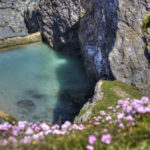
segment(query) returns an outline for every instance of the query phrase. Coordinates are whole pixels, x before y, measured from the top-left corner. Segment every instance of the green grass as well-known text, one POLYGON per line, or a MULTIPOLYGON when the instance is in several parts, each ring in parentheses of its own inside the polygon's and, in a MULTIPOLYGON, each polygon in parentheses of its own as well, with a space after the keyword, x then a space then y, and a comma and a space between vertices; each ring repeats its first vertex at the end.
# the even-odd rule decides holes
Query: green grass
POLYGON ((149 26, 150 28, 150 13, 143 21, 143 29, 146 30, 149 26))
MULTIPOLYGON (((116 124, 108 125, 106 121, 106 123, 102 123, 96 127, 93 123, 92 119, 88 121, 83 123, 86 127, 86 129, 82 131, 72 131, 68 135, 62 136, 51 135, 47 136, 44 140, 42 140, 40 144, 34 143, 27 145, 22 145, 18 147, 14 147, 8 146, 4 148, 0 148, 0 149, 23 150, 85 150, 85 148, 88 143, 88 136, 90 135, 94 135, 97 137, 97 141, 94 145, 95 150, 150 150, 150 145, 149 147, 150 139, 150 115, 145 115, 141 116, 138 116, 136 120, 136 126, 128 126, 118 132, 118 127, 116 124), (102 135, 101 131, 105 128, 109 129, 108 130, 110 134, 111 133, 113 137, 112 142, 110 145, 103 144, 100 140, 102 135)), ((132 98, 141 98, 142 95, 138 93, 138 91, 133 87, 129 85, 122 83, 118 81, 104 81, 102 85, 102 89, 104 93, 104 98, 100 101, 98 100, 93 110, 93 115, 97 115, 98 112, 102 109, 107 111, 107 107, 110 106, 115 106, 118 99, 123 99, 123 93, 126 99, 127 94, 128 95, 132 98), (119 94, 121 93, 120 97, 117 93, 120 88, 119 94), (115 90, 117 86, 117 92, 113 91, 115 90)), ((108 110, 111 111, 113 110, 108 110)))
POLYGON ((141 98, 142 96, 136 89, 136 88, 128 84, 123 83, 119 81, 115 80, 116 81, 103 81, 102 88, 102 90, 104 94, 104 98, 102 99, 102 103, 98 101, 93 110, 93 114, 90 115, 92 116, 96 115, 99 111, 100 109, 107 110, 107 107, 112 105, 112 106, 116 105, 117 101, 120 99, 125 99, 129 97, 130 98, 141 98), (121 93, 121 92, 123 93, 122 96, 118 95, 117 96, 117 92, 121 93), (117 89, 118 87, 117 91, 115 90, 117 86, 117 89))

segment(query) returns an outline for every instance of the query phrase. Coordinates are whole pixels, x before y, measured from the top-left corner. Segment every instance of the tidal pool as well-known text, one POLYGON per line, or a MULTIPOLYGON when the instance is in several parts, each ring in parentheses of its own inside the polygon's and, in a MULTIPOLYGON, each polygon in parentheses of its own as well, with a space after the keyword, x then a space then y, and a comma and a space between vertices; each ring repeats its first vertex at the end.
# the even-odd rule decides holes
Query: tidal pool
POLYGON ((88 97, 91 92, 91 84, 88 79, 86 75, 80 58, 73 56, 71 56, 54 51, 46 45, 41 43, 25 46, 20 48, 16 48, 10 51, 2 52, 0 54, 0 108, 14 117, 19 120, 25 120, 34 122, 43 121, 48 121, 52 123, 60 122, 64 122, 66 120, 72 120, 79 111, 82 106, 87 100, 88 97))

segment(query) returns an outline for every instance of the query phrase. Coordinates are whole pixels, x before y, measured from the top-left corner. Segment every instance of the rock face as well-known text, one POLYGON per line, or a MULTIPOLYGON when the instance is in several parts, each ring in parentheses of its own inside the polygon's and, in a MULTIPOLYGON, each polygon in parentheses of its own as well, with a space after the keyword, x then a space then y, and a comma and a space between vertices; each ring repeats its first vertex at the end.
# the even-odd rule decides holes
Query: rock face
MULTIPOLYGON (((0 39, 15 37, 20 36, 24 36, 28 34, 28 29, 30 33, 37 31, 37 27, 36 28, 35 27, 35 25, 33 30, 33 25, 30 24, 35 24, 35 20, 32 19, 35 14, 35 10, 33 4, 28 6, 30 7, 26 9, 29 11, 25 12, 25 8, 29 5, 28 4, 31 4, 30 0, 0 0, 0 39), (26 18, 31 18, 30 19, 30 20, 28 19, 28 24, 29 24, 26 28, 25 20, 25 13, 27 13, 26 16, 26 18), (32 16, 31 13, 31 9, 32 11, 32 16)), ((39 0, 36 0, 36 5, 38 1, 39 0)), ((35 5, 35 2, 34 3, 35 5)), ((36 25, 37 26, 37 23, 36 25)))
POLYGON ((31 1, 26 5, 25 10, 25 22, 28 29, 29 34, 30 33, 34 33, 38 31, 39 30, 39 26, 38 22, 37 15, 39 0, 35 0, 33 1, 33 0, 31 1))
POLYGON ((82 7, 82 11, 84 14, 81 20, 80 24, 79 37, 83 56, 86 68, 89 76, 97 80, 100 79, 110 79, 114 77, 115 79, 131 84, 135 86, 145 94, 150 95, 150 60, 150 47, 148 41, 150 41, 150 30, 148 25, 144 31, 143 26, 143 21, 147 16, 150 12, 150 1, 148 0, 113 0, 87 0, 81 2, 82 7))
POLYGON ((8 37, 12 37, 25 35, 27 34, 27 30, 25 25, 24 22, 24 8, 25 4, 24 0, 0 0, 0 39, 6 38, 8 37))
POLYGON ((89 101, 85 103, 81 110, 80 109, 80 114, 75 118, 74 122, 84 122, 88 120, 90 115, 92 114, 92 111, 95 106, 96 104, 97 106, 97 102, 101 101, 103 99, 104 95, 103 90, 102 92, 102 88, 103 80, 102 82, 101 80, 97 82, 95 88, 93 97, 89 99, 89 101))
POLYGON ((80 10, 79 1, 77 0, 41 0, 39 6, 38 14, 38 18, 40 25, 41 32, 44 39, 48 42, 50 46, 57 50, 61 50, 71 53, 77 54, 79 51, 79 43, 77 31, 78 29, 78 23, 80 14, 80 10))
POLYGON ((83 8, 81 12, 85 13, 81 19, 80 23, 79 36, 82 52, 83 57, 86 69, 89 76, 95 80, 102 79, 108 79, 113 78, 113 76, 111 72, 110 65, 108 60, 108 56, 112 48, 115 41, 115 35, 116 33, 118 20, 116 11, 118 7, 116 0, 94 0, 95 1, 91 0, 87 1, 80 2, 83 7, 83 8))

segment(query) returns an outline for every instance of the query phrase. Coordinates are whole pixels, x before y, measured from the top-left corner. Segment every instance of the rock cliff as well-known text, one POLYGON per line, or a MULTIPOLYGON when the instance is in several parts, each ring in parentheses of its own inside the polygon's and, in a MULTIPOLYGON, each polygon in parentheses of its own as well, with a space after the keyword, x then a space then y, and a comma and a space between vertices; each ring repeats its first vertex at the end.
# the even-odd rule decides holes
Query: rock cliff
POLYGON ((145 94, 149 95, 150 87, 150 50, 149 42, 150 40, 150 27, 149 29, 150 20, 148 16, 150 13, 150 1, 148 0, 104 0, 106 1, 100 0, 88 0, 84 1, 81 1, 83 15, 80 22, 79 37, 83 56, 86 68, 89 75, 97 80, 100 79, 110 79, 113 77, 118 80, 131 84, 137 87, 141 91, 145 94))
POLYGON ((6 38, 8 37, 12 37, 25 35, 27 34, 27 30, 24 23, 24 8, 25 4, 24 0, 0 0, 0 39, 6 38))
POLYGON ((81 49, 81 54, 83 58, 86 70, 90 78, 96 81, 100 79, 110 79, 108 80, 116 79, 135 86, 138 89, 145 94, 150 96, 150 29, 150 0, 75 0, 8 0, 10 1, 0 0, 0 39, 17 36, 24 35, 35 32, 40 29, 43 38, 48 42, 50 46, 57 50, 59 50, 74 54, 79 54, 81 49))
MULTIPOLYGON (((34 25, 34 29, 30 27, 32 26, 26 26, 25 19, 26 18, 30 18, 31 14, 31 10, 34 11, 35 11, 33 5, 29 5, 31 6, 28 8, 27 7, 27 12, 25 11, 27 6, 32 3, 34 3, 30 0, 0 0, 0 39, 10 38, 12 37, 23 36, 27 35, 29 31, 33 33, 33 32, 37 31, 37 27, 36 27, 36 30, 34 25), (30 17, 29 14, 29 9, 30 11, 30 17)), ((33 21, 31 17, 30 22, 29 21, 26 23, 30 24, 34 24, 34 19, 33 21)), ((38 1, 39 0, 36 0, 36 4, 38 1)), ((36 25, 37 26, 37 23, 36 25)))
POLYGON ((69 53, 78 54, 79 52, 79 43, 77 29, 78 31, 78 25, 80 13, 80 9, 79 2, 78 0, 41 0, 39 6, 38 14, 38 18, 40 26, 40 28, 43 38, 48 42, 50 46, 57 50, 65 51, 69 53))

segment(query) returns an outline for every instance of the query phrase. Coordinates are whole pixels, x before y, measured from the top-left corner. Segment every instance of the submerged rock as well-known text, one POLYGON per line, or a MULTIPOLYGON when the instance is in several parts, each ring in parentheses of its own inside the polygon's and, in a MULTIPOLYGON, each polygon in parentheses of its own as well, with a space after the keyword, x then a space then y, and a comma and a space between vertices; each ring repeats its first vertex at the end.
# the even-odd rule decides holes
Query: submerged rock
POLYGON ((31 110, 35 109, 35 104, 30 100, 21 100, 17 102, 17 106, 19 106, 20 107, 31 111, 31 110))
POLYGON ((34 94, 32 97, 36 99, 42 99, 48 97, 46 95, 42 94, 34 94))
POLYGON ((53 0, 41 0, 39 6, 38 14, 38 18, 40 25, 40 29, 43 37, 49 44, 53 49, 64 51, 68 53, 78 54, 79 52, 79 45, 78 34, 77 34, 79 18, 80 14, 80 10, 79 1, 77 0, 53 0))

